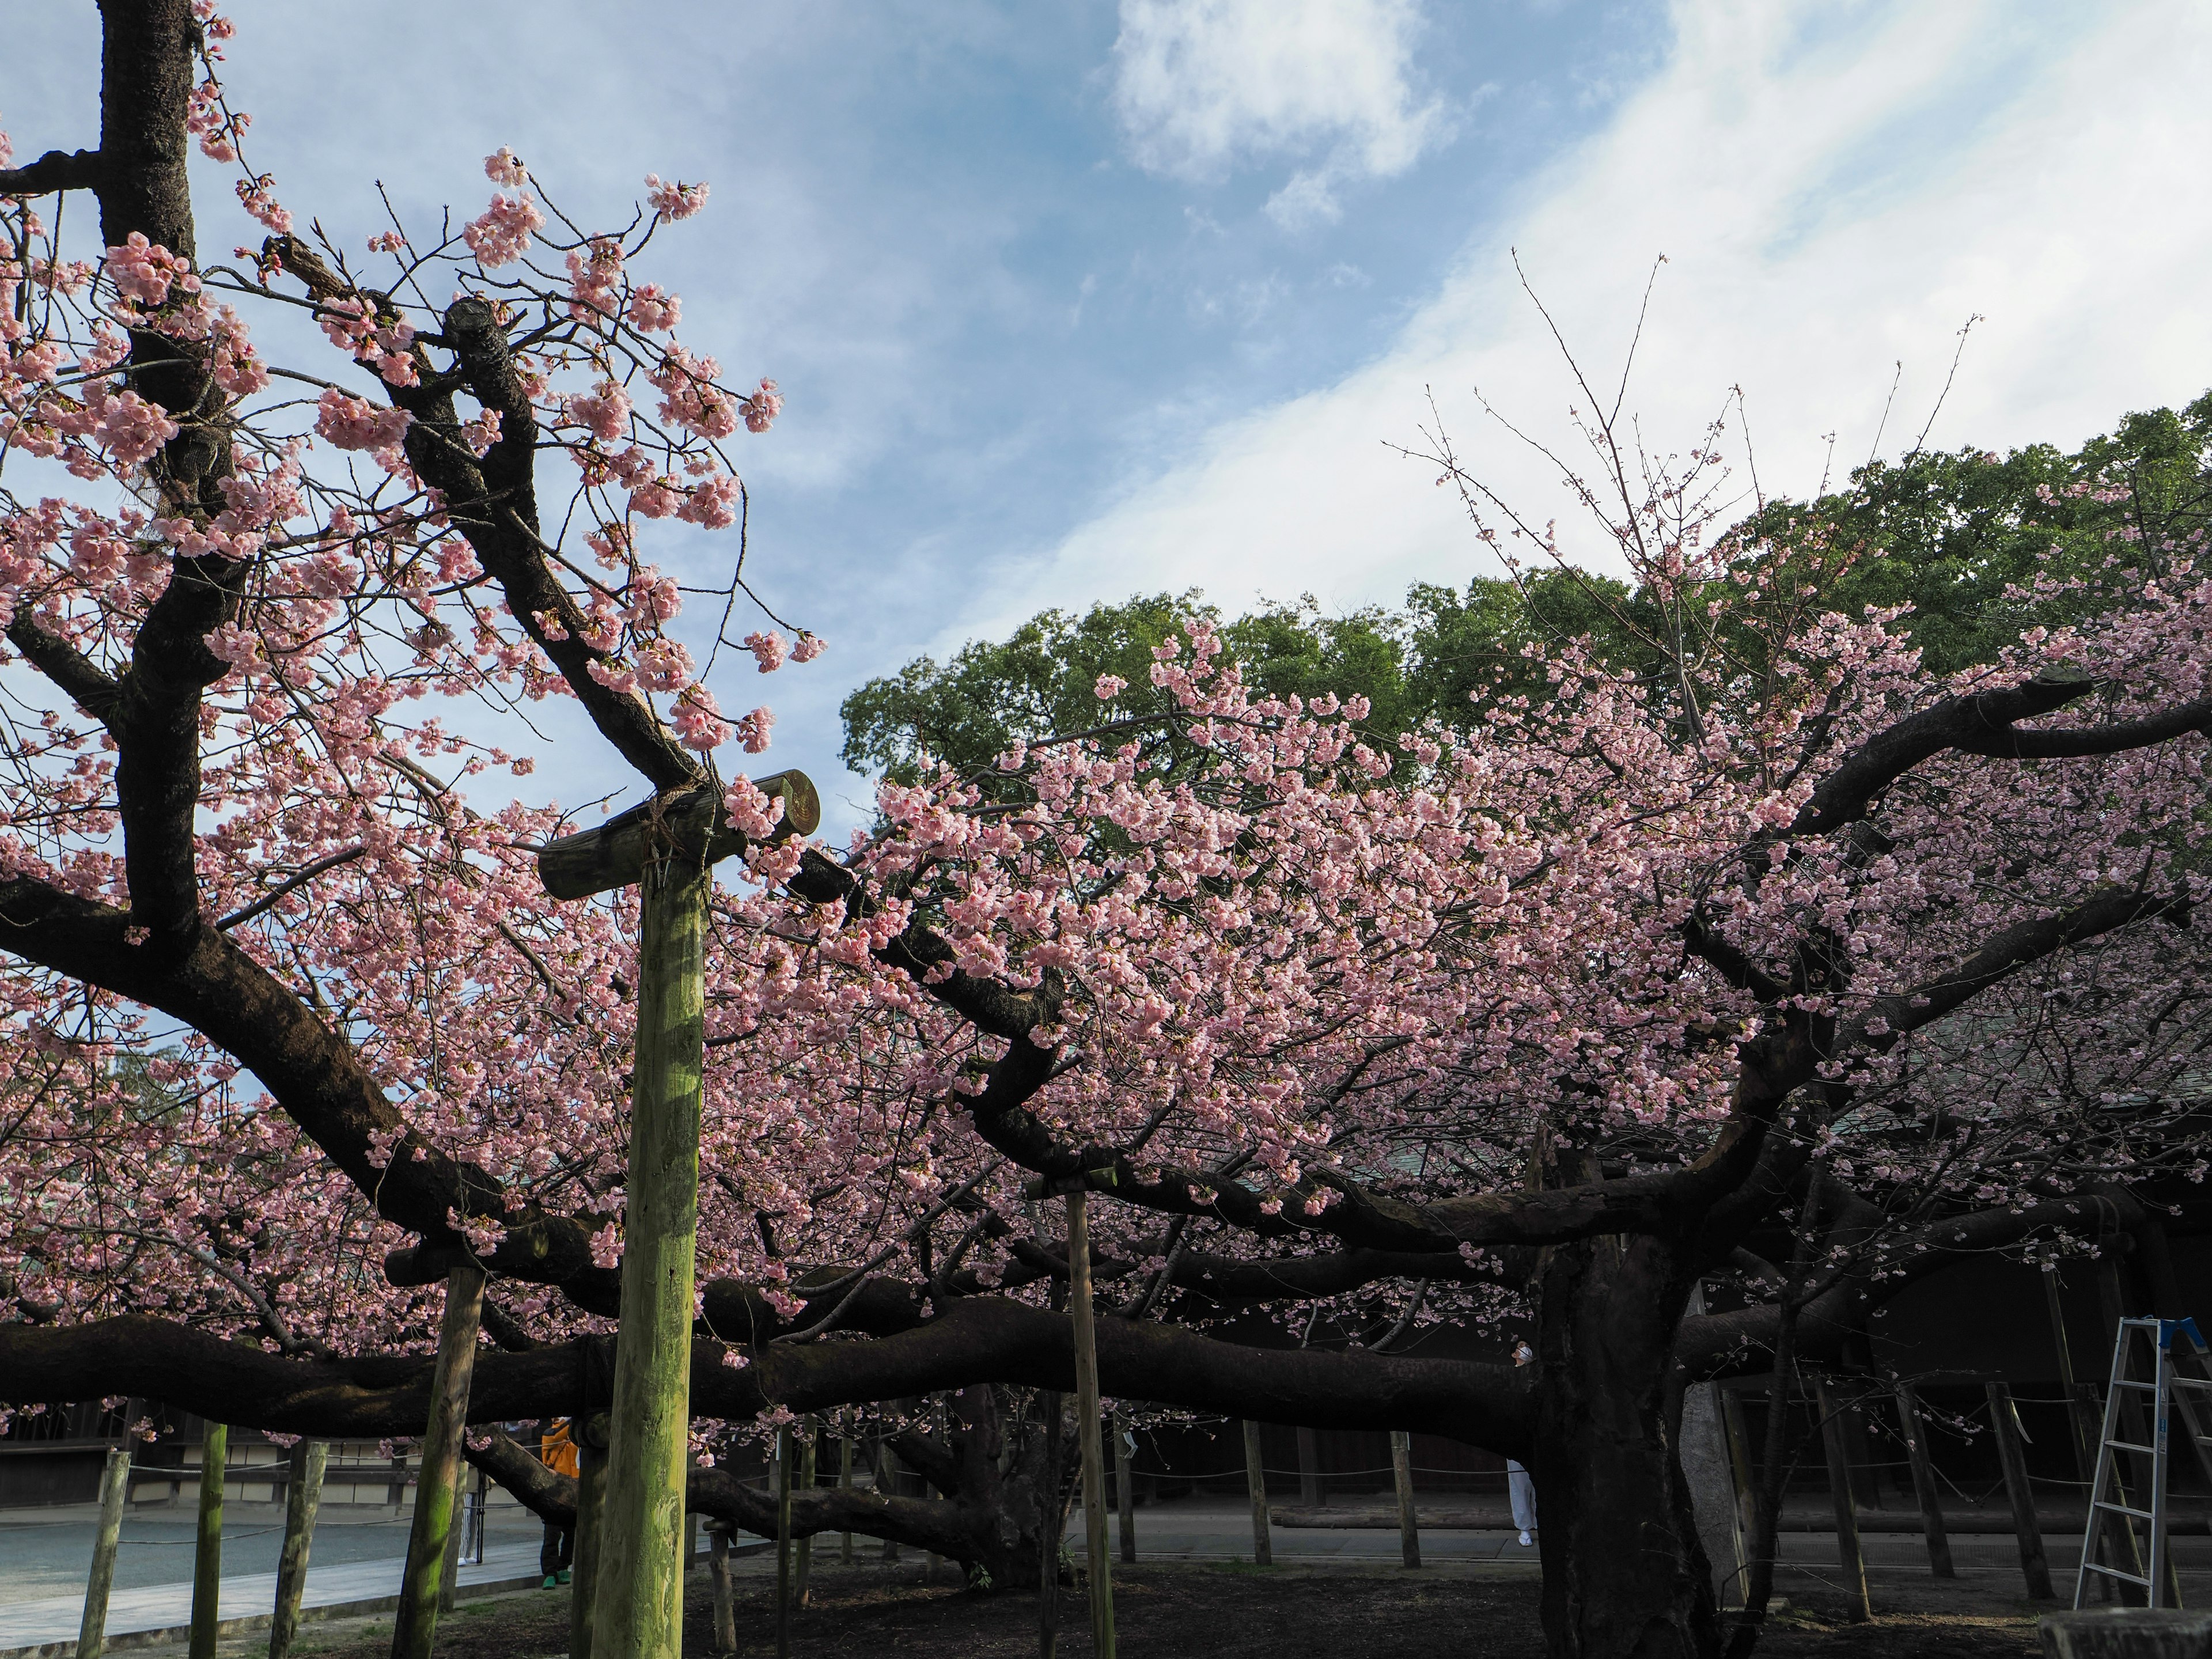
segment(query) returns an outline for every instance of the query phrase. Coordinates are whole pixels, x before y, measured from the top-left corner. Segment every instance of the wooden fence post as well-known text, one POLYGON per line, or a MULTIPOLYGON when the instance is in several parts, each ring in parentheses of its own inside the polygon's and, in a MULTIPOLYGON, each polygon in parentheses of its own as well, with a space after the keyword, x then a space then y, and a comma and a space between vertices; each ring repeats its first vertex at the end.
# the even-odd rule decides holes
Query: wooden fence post
POLYGON ((1097 1375, 1093 1298, 1087 1230, 1086 1191, 1079 1187, 1066 1196, 1070 1298, 1079 1406, 1078 1411, 1089 1576, 1089 1593, 1095 1651, 1099 1659, 1114 1659, 1115 1631, 1104 1498, 1100 1393, 1097 1375))
POLYGON ((1112 1419, 1115 1474, 1115 1497, 1118 1511, 1120 1559, 1125 1564, 1134 1564, 1137 1559, 1134 1517, 1133 1461, 1128 1444, 1128 1431, 1118 1411, 1112 1419))
POLYGON ((1940 1493, 1925 1442, 1925 1427, 1913 1387, 1908 1382, 1899 1382, 1893 1391, 1900 1428, 1905 1443, 1915 1492, 1923 1518, 1924 1541, 1933 1577, 1949 1578, 1956 1577, 1948 1539, 1940 1493))
POLYGON ((1816 1397, 1835 1514, 1839 1569, 1842 1572, 1849 1620, 1854 1623, 1866 1622, 1872 1618, 1863 1553, 1857 1527, 1841 1405, 1826 1378, 1816 1382, 1816 1397))
POLYGON ((1268 1509, 1262 1457, 1260 1424, 1247 1419, 1243 1424, 1243 1434, 1251 1513, 1255 1565, 1272 1565, 1272 1552, 1268 1509))
POLYGON ((1996 1381, 1984 1385, 1994 1433, 2014 1516, 2023 1575, 2029 1595, 2035 1599, 2052 1599, 2054 1594, 2026 1464, 2016 1409, 2008 1385, 1996 1381))
POLYGON ((596 1659, 678 1659, 682 1620, 681 1550, 690 1462, 689 1388, 694 1317, 699 1145, 703 1071, 703 952, 710 877, 702 861, 680 851, 647 864, 641 882, 641 953, 621 1291, 600 1563, 592 1613, 596 1659))
POLYGON ((459 1470, 462 1464, 466 1413, 479 1331, 486 1274, 473 1257, 461 1256, 449 1268, 428 1410, 416 1476, 416 1500, 391 1650, 392 1659, 429 1659, 434 1649, 459 1470))
POLYGON ((573 1540, 569 1648, 571 1659, 592 1659, 593 1620, 607 1462, 608 1425, 604 1413, 592 1413, 571 1420, 571 1434, 578 1455, 576 1523, 573 1540))
POLYGON ((311 1547, 328 1460, 329 1442, 304 1438, 292 1447, 288 1482, 285 1529, 277 1573, 270 1631, 270 1659, 285 1659, 296 1634, 311 1547))
POLYGON ((81 1659, 98 1659, 104 1647, 105 1626, 132 1457, 127 1430, 124 1443, 109 1449, 103 1468, 100 1488, 100 1510, 88 1581, 76 1651, 81 1659))
POLYGON ((1419 1569, 1422 1565, 1417 1513, 1410 1454, 1410 1433, 1403 1431, 1393 1431, 1390 1436, 1394 1480, 1397 1505, 1403 1565, 1409 1569, 1419 1569))
POLYGON ((210 1421, 204 1423, 188 1659, 216 1659, 222 1571, 222 1510, 227 1460, 227 1425, 210 1421))

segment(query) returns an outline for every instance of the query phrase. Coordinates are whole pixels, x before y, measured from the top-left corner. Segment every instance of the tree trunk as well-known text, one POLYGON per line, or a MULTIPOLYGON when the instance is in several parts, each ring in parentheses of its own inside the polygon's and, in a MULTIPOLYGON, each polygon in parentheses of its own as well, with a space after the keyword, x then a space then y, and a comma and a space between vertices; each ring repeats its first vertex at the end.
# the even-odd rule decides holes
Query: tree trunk
POLYGON ((1668 1386, 1674 1340, 1690 1284, 1672 1246, 1661 1239, 1605 1237, 1551 1250, 1540 1275, 1541 1309, 1535 1431, 1527 1464, 1535 1481, 1544 1583, 1543 1616, 1549 1651, 1557 1659, 1709 1659, 1719 1650, 1720 1633, 1711 1577, 1674 1441, 1668 1386))

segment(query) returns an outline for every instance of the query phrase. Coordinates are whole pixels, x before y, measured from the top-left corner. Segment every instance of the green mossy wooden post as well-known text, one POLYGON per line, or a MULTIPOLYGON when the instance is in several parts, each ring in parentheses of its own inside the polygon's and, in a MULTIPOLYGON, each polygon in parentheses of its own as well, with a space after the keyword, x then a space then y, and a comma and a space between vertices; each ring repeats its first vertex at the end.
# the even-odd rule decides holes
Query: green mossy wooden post
POLYGON ((228 1426, 210 1421, 204 1424, 188 1659, 216 1659, 221 1583, 222 1510, 227 1460, 228 1426))
POLYGON ((579 1462, 576 1518, 572 1567, 569 1650, 572 1659, 592 1659, 592 1617, 602 1528, 607 1455, 608 1425, 605 1413, 595 1413, 573 1423, 571 1431, 577 1448, 579 1462))
MULTIPOLYGON (((641 889, 640 967, 621 1283, 621 1307, 599 1553, 591 1605, 592 1651, 598 1659, 678 1659, 681 1645, 684 1537, 690 1457, 690 1371, 695 1293, 699 1142, 704 1060, 703 952, 712 862, 744 849, 746 837, 725 824, 716 792, 704 782, 663 794, 594 829, 549 843, 538 853, 539 878, 553 897, 575 900, 635 883, 641 889)), ((784 803, 781 833, 809 834, 820 823, 819 794, 801 772, 755 780, 756 787, 784 803)))
MULTIPOLYGON (((805 1437, 799 1452, 797 1486, 801 1492, 812 1493, 817 1483, 818 1425, 812 1418, 805 1419, 805 1437)), ((802 1610, 809 1605, 812 1535, 809 1534, 795 1541, 794 1604, 802 1610)))
POLYGON ((1039 1659, 1055 1659, 1058 1622, 1058 1583, 1065 1516, 1061 1504, 1064 1396, 1057 1392, 1047 1391, 1040 1393, 1043 1446, 1042 1470, 1038 1485, 1040 1565, 1039 1625, 1039 1659))
POLYGON ((641 885, 641 944, 621 1294, 599 1574, 592 1613, 597 1659, 676 1659, 681 1643, 682 1546, 690 1452, 690 1383, 703 1060, 703 951, 710 877, 702 861, 678 851, 646 872, 641 885))
POLYGON ((1070 1267, 1070 1309, 1073 1320, 1089 1579, 1089 1593, 1095 1651, 1099 1659, 1114 1659, 1115 1635, 1104 1486, 1100 1395, 1097 1372, 1092 1286, 1087 1233, 1086 1193, 1079 1188, 1067 1194, 1068 1257, 1070 1267))
POLYGON ((278 1565, 269 1649, 270 1659, 286 1659, 296 1633, 312 1541, 327 1466, 330 1443, 320 1440, 301 1440, 291 1449, 287 1490, 285 1531, 278 1565))
POLYGON ((2055 1597, 2026 1462, 2016 1407, 2008 1384, 2001 1382, 1984 1384, 1996 1445, 2014 1520, 2016 1537, 2024 1581, 2030 1597, 2046 1601, 2055 1597))
POLYGON ((452 1493, 448 1500, 448 1522, 441 1565, 439 1607, 440 1616, 454 1612, 458 1599, 458 1576, 466 1522, 466 1483, 468 1468, 464 1457, 457 1460, 452 1493))
POLYGON ((776 1586, 775 1622, 775 1648, 776 1659, 789 1659, 793 1567, 792 1506, 793 1437, 788 1425, 779 1428, 772 1473, 776 1512, 776 1586))
POLYGON ((1137 1559, 1133 1510, 1134 1504, 1133 1465, 1127 1425, 1119 1411, 1111 1419, 1114 1447, 1115 1498, 1118 1517, 1120 1560, 1126 1565, 1134 1565, 1137 1559))
POLYGON ((1866 1623, 1872 1616, 1842 1415, 1846 1407, 1826 1379, 1818 1379, 1814 1384, 1835 1520, 1839 1569, 1849 1622, 1866 1623))
POLYGON ((1927 1448, 1925 1426, 1915 1389, 1910 1382, 1899 1382, 1893 1390, 1900 1427, 1905 1441, 1917 1499, 1922 1514, 1924 1546, 1929 1560, 1931 1576, 1952 1579, 1957 1577, 1949 1547, 1939 1489, 1927 1448))
POLYGON ((1394 1484, 1401 1544, 1401 1561, 1407 1569, 1419 1569, 1422 1565, 1417 1510, 1411 1458, 1409 1431, 1394 1430, 1390 1434, 1394 1484))
MULTIPOLYGON (((853 1485, 853 1443, 848 1431, 839 1437, 839 1468, 838 1486, 841 1491, 849 1492, 853 1485)), ((842 1565, 851 1566, 854 1562, 854 1534, 848 1528, 841 1534, 840 1558, 842 1565)))
POLYGON ((416 1501, 391 1650, 392 1659, 428 1659, 433 1651, 447 1567, 471 1385, 481 1322, 486 1273, 472 1257, 459 1256, 448 1272, 430 1402, 417 1470, 416 1501))
POLYGON ((82 1659, 98 1659, 104 1647, 106 1621, 131 1461, 128 1439, 124 1444, 109 1449, 103 1468, 100 1489, 100 1509, 76 1652, 82 1659))

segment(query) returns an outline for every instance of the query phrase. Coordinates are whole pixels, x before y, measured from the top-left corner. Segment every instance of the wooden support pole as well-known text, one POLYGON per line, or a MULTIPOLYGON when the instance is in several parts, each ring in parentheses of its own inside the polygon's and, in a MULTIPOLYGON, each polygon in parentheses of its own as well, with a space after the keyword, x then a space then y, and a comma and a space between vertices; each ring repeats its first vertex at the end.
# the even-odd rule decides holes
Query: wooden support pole
POLYGON ((1043 1415, 1043 1458, 1038 1485, 1040 1550, 1039 1659, 1054 1659, 1056 1650, 1059 1569, 1064 1526, 1064 1511, 1061 1502, 1062 1465, 1064 1461, 1064 1395, 1055 1391, 1041 1391, 1040 1404, 1043 1415))
MULTIPOLYGON (((897 1495, 899 1471, 896 1457, 886 1438, 878 1437, 876 1465, 876 1490, 886 1497, 897 1495)), ((886 1538, 882 1540, 880 1560, 886 1565, 896 1563, 900 1559, 900 1547, 895 1540, 886 1538)))
POLYGON ((392 1659, 429 1659, 434 1649, 463 1449, 466 1413, 480 1325, 485 1274, 473 1257, 458 1257, 448 1272, 428 1412, 417 1468, 415 1506, 391 1648, 392 1659))
POLYGON ((1925 1425, 1912 1385, 1900 1381, 1895 1387, 1894 1396, 1901 1434, 1905 1444, 1915 1492, 1923 1519, 1924 1541, 1932 1576, 1942 1578, 1956 1578, 1938 1487, 1927 1447, 1925 1425))
POLYGON ((227 1460, 227 1425, 210 1421, 204 1424, 188 1659, 216 1659, 222 1571, 222 1511, 227 1460))
POLYGON ((82 1659, 98 1659, 105 1644, 105 1627, 129 1480, 132 1454, 127 1432, 125 1443, 108 1449, 100 1486, 100 1511, 76 1652, 82 1659))
POLYGON ((1115 1496, 1118 1512, 1120 1559, 1125 1564, 1134 1564, 1137 1559, 1134 1515, 1133 1463, 1126 1424, 1118 1411, 1111 1419, 1115 1474, 1115 1496))
POLYGON ((2051 1599, 2054 1594, 2026 1464, 2016 1407, 2008 1384, 1997 1381, 1984 1385, 1996 1442, 2014 1520, 2022 1571, 2029 1595, 2037 1599, 2051 1599))
POLYGON ((689 1389, 694 1318, 699 1146, 703 1072, 703 951, 710 878, 703 864, 679 855, 647 866, 641 886, 641 954, 621 1292, 600 1562, 592 1613, 596 1659, 678 1659, 681 1646, 682 1577, 679 1561, 690 1462, 689 1389))
POLYGON ((1250 1507, 1255 1565, 1272 1565, 1272 1553, 1268 1508, 1262 1459, 1261 1425, 1248 1419, 1242 1425, 1250 1507))
MULTIPOLYGON (((817 1427, 812 1418, 805 1419, 804 1437, 799 1451, 798 1489, 811 1494, 816 1486, 817 1427)), ((811 1564, 812 1538, 811 1534, 795 1540, 794 1594, 795 1605, 802 1610, 809 1605, 811 1564)))
POLYGON ((1839 1568, 1850 1623, 1866 1622, 1872 1618, 1863 1552, 1857 1527, 1842 1413, 1844 1408, 1825 1378, 1816 1382, 1816 1397, 1835 1515, 1839 1568))
POLYGON ((789 1659, 793 1568, 792 1531, 792 1494, 793 1436, 787 1425, 778 1429, 772 1468, 772 1486, 776 1509, 776 1592, 775 1621, 775 1648, 776 1659, 789 1659))
POLYGON ((592 1659, 593 1617, 603 1525, 609 1426, 605 1413, 593 1413, 571 1420, 571 1433, 578 1455, 576 1521, 572 1557, 569 1650, 572 1659, 592 1659))
POLYGON ((1087 1222, 1086 1192, 1079 1188, 1066 1195, 1071 1315, 1073 1322, 1091 1610, 1097 1659, 1113 1659, 1115 1647, 1105 1503, 1100 1397, 1087 1222))
POLYGON ((722 1526, 710 1528, 710 1556, 709 1565, 713 1600, 714 1652, 727 1656, 737 1651, 730 1562, 730 1540, 728 1531, 722 1526))
POLYGON ((1303 1506, 1312 1508, 1320 1506, 1322 1499, 1316 1435, 1311 1427, 1301 1425, 1296 1429, 1297 1457, 1300 1486, 1300 1501, 1303 1506))
POLYGON ((1419 1569, 1422 1565, 1410 1449, 1410 1433, 1403 1431, 1393 1431, 1390 1435, 1394 1484, 1395 1492, 1403 1565, 1409 1569, 1419 1569))
MULTIPOLYGON (((839 1469, 838 1486, 841 1490, 849 1492, 853 1484, 853 1442, 848 1433, 839 1437, 839 1469)), ((840 1559, 842 1565, 850 1566, 854 1563, 854 1534, 848 1529, 841 1534, 840 1559)))
POLYGON ((278 1566, 269 1649, 270 1659, 286 1659, 296 1634, 311 1547, 329 1455, 329 1442, 304 1438, 291 1448, 287 1492, 285 1528, 278 1566))
POLYGON ((466 1529, 466 1491, 468 1468, 464 1458, 457 1458, 439 1582, 439 1609, 441 1616, 453 1612, 458 1601, 458 1578, 463 1536, 466 1529))

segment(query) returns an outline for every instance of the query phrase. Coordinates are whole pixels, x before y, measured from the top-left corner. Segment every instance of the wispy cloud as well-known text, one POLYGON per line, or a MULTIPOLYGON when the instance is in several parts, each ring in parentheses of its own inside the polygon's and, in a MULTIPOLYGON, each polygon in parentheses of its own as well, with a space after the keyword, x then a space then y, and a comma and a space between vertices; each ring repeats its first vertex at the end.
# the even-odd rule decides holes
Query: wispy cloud
POLYGON ((1240 167, 1289 159, 1304 163, 1267 203, 1268 214, 1288 229, 1328 222, 1340 215, 1336 192, 1348 181, 1401 173, 1447 131, 1443 104, 1419 96, 1411 76, 1414 44, 1424 21, 1417 0, 1122 0, 1115 57, 1114 100, 1133 158, 1151 173, 1196 183, 1216 182, 1240 167))
MULTIPOLYGON (((1856 5, 1842 27, 1834 9, 1763 0, 1680 0, 1672 54, 1601 130, 1526 183, 1519 201, 1475 231, 1458 266, 1373 362, 1319 391, 1229 419, 1066 537, 1028 578, 1000 585, 1001 613, 963 619, 979 633, 1047 605, 1198 582, 1229 605, 1309 590, 1339 605, 1400 596, 1408 580, 1458 580, 1486 566, 1451 496, 1384 444, 1418 441, 1431 386, 1461 446, 1540 521, 1556 511, 1571 538, 1578 527, 1548 468, 1482 416, 1472 387, 1553 443, 1571 444, 1565 411, 1576 399, 1549 335, 1515 281, 1511 247, 1592 368, 1617 376, 1650 261, 1668 254, 1629 396, 1657 447, 1682 449, 1743 385, 1765 489, 1802 495, 1818 486, 1829 432, 1840 432, 1839 467, 1865 459, 1899 359, 1905 367, 1885 451, 1909 446, 1937 398, 1960 324, 1984 313, 1930 444, 2070 442, 2106 428, 2124 410, 2188 399, 2212 383, 2212 324, 2198 298, 2212 256, 2212 222, 2187 210, 2212 142, 2212 12, 2161 0, 2079 10, 2001 3, 1856 5)), ((1234 122, 1194 111, 1183 118, 1220 155, 1235 154, 1234 122)), ((1579 552, 1601 562, 1602 538, 1584 537, 1579 552)))

